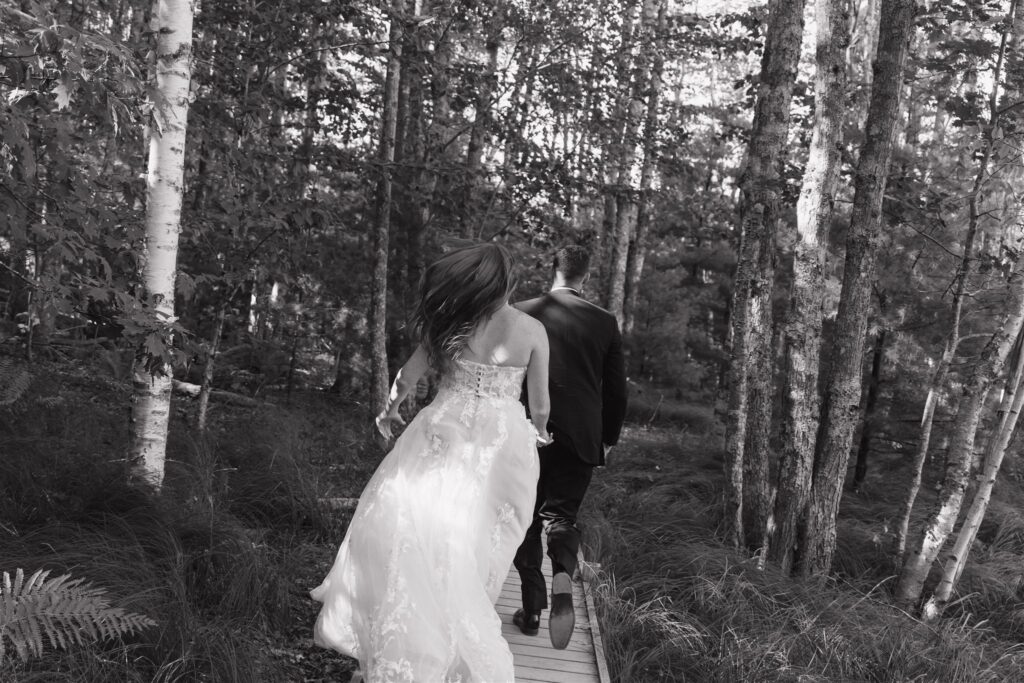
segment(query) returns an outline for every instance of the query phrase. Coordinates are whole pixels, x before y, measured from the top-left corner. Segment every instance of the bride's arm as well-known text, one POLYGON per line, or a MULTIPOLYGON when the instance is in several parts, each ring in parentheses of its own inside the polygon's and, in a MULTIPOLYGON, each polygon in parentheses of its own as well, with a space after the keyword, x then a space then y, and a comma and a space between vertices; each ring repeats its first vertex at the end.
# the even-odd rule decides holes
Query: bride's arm
POLYGON ((547 430, 547 423, 550 413, 550 403, 548 381, 549 348, 546 332, 540 323, 535 323, 534 335, 534 343, 527 371, 527 390, 530 416, 538 435, 538 440, 541 445, 547 445, 552 440, 547 430))
POLYGON ((419 345, 414 352, 398 372, 393 383, 383 410, 376 420, 376 424, 380 432, 386 439, 390 439, 393 425, 400 425, 405 424, 399 413, 400 406, 415 389, 419 380, 429 368, 429 362, 427 352, 423 346, 419 345))

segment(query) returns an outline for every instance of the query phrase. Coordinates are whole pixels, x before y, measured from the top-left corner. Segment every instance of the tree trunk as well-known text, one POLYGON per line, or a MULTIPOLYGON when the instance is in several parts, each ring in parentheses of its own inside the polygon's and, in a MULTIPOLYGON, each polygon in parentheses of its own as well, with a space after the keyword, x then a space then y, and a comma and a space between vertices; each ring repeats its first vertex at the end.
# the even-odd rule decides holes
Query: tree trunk
POLYGON ((622 160, 626 150, 625 134, 631 101, 630 74, 633 65, 632 54, 637 17, 637 10, 641 0, 624 0, 621 6, 621 22, 618 51, 615 63, 615 82, 619 91, 626 93, 615 98, 602 152, 603 177, 605 184, 603 217, 597 242, 596 264, 601 280, 601 291, 607 304, 613 251, 611 243, 614 237, 617 221, 618 198, 622 182, 622 160))
POLYGON ((911 481, 901 508, 897 527, 895 557, 897 566, 903 565, 910 520, 922 479, 924 464, 927 458, 937 401, 958 346, 962 311, 966 287, 975 268, 976 260, 973 255, 980 217, 979 205, 981 192, 988 175, 993 152, 994 141, 991 134, 999 118, 999 83, 1006 53, 1008 36, 1014 23, 1018 0, 1013 0, 998 53, 992 91, 989 98, 989 125, 985 138, 985 146, 978 166, 968 204, 968 224, 952 304, 952 320, 941 357, 932 378, 923 412, 918 441, 918 447, 911 469, 911 481))
MULTIPOLYGON (((739 209, 741 232, 731 308, 731 380, 729 384, 726 454, 727 483, 726 500, 728 536, 736 546, 743 542, 743 467, 752 468, 748 458, 769 459, 768 443, 750 444, 754 451, 747 455, 748 406, 751 372, 755 373, 756 391, 761 391, 766 374, 753 363, 771 357, 771 302, 776 224, 778 220, 780 173, 788 137, 790 104, 798 64, 803 25, 803 0, 772 0, 769 4, 769 18, 758 94, 749 146, 747 164, 740 182, 742 190, 739 209), (764 327, 769 333, 755 336, 764 327), (767 345, 767 351, 752 345, 767 345)), ((755 424, 751 430, 759 439, 769 432, 767 426, 755 424)), ((753 535, 761 537, 761 530, 753 530, 753 535)), ((757 420, 762 419, 764 412, 759 410, 757 420)), ((762 482, 753 482, 754 486, 761 488, 762 482)), ((758 472, 767 469, 757 465, 758 472)))
MULTIPOLYGON (((174 319, 174 289, 183 192, 186 133, 190 86, 193 4, 190 0, 155 0, 154 11, 155 21, 154 32, 157 38, 156 83, 159 100, 153 114, 160 129, 151 132, 147 184, 145 258, 143 277, 145 291, 159 322, 168 323, 174 319)), ((136 370, 134 382, 132 458, 136 461, 140 476, 159 488, 163 479, 171 395, 170 368, 163 367, 151 375, 143 370, 136 370)))
POLYGON ((875 413, 880 385, 881 366, 884 355, 887 332, 884 328, 877 331, 872 357, 871 372, 863 414, 861 437, 859 443, 852 486, 854 491, 859 491, 866 477, 868 468, 868 456, 870 452, 870 443, 875 424, 875 413))
POLYGON ((198 401, 196 424, 198 431, 204 432, 206 428, 209 400, 213 381, 215 361, 224 327, 226 312, 232 293, 221 304, 219 308, 214 331, 211 337, 210 344, 203 372, 202 381, 198 401))
POLYGON ((988 390, 1000 372, 1021 329, 1021 323, 1024 318, 1024 258, 1016 263, 1008 284, 1007 315, 1000 327, 987 344, 970 376, 963 384, 959 406, 953 427, 939 499, 914 549, 906 558, 896 590, 896 600, 909 604, 919 599, 928 573, 951 532, 958 516, 968 483, 974 442, 988 390))
POLYGON ((369 325, 371 340, 371 371, 370 402, 373 413, 378 415, 384 408, 389 388, 389 373, 386 344, 387 332, 388 255, 392 196, 392 179, 397 121, 398 97, 405 2, 401 0, 392 0, 390 22, 389 51, 384 91, 382 128, 378 152, 379 176, 377 191, 374 237, 373 277, 371 287, 371 305, 369 313, 369 325))
POLYGON ((481 81, 478 85, 475 106, 475 114, 468 143, 465 175, 463 209, 460 215, 464 237, 473 238, 481 232, 484 215, 483 199, 481 195, 483 166, 482 162, 485 143, 491 128, 492 108, 492 97, 497 85, 497 75, 498 55, 501 43, 504 13, 498 9, 500 5, 496 3, 492 8, 493 15, 488 22, 485 39, 485 50, 487 57, 481 81))
MULTIPOLYGON (((946 459, 946 469, 937 503, 913 551, 907 553, 895 592, 897 602, 910 603, 920 599, 925 580, 956 522, 968 484, 973 458, 973 443, 988 389, 999 373, 1013 346, 1015 368, 1012 375, 1019 375, 1021 329, 1024 324, 1024 259, 1017 258, 1007 283, 1006 317, 983 351, 971 375, 964 383, 946 459)), ((1002 432, 1008 427, 1010 437, 1019 407, 1015 399, 1009 412, 1004 412, 998 428, 993 432, 986 450, 983 476, 951 556, 944 569, 943 578, 936 596, 925 605, 924 618, 935 616, 944 605, 959 576, 976 531, 970 527, 979 524, 987 508, 992 484, 1000 466, 1005 445, 1001 445, 1002 432)), ((985 129, 986 143, 969 200, 968 239, 973 240, 980 216, 981 193, 989 182, 988 169, 996 144, 993 133, 1000 127, 1000 116, 1007 112, 999 108, 1000 100, 999 86, 1010 40, 1019 48, 1024 34, 1024 15, 1020 13, 1019 0, 1012 0, 1005 22, 993 74, 993 88, 989 95, 989 124, 985 129)), ((1016 245, 1024 231, 1024 209, 1018 200, 1015 205, 1016 213, 1004 237, 1010 237, 1016 245)), ((1018 147, 1014 145, 1008 151, 1012 178, 1007 181, 1007 186, 1018 186, 1024 164, 1020 160, 1018 147)), ((1007 392, 1019 388, 1019 376, 1008 381, 1007 392)), ((1018 95, 1007 88, 1007 99, 1016 100, 1018 95)), ((1019 62, 1007 69, 1008 74, 1015 72, 1019 62)))
POLYGON ((664 0, 643 0, 638 34, 639 54, 631 88, 632 94, 625 111, 626 118, 622 138, 622 150, 619 162, 614 228, 610 236, 612 253, 607 281, 607 308, 621 322, 624 318, 625 294, 629 248, 638 216, 638 205, 632 180, 636 159, 640 128, 644 121, 644 93, 651 100, 653 61, 660 19, 664 11, 664 0))
POLYGON ((641 172, 640 191, 635 232, 627 257, 624 310, 622 319, 624 334, 630 335, 634 328, 640 281, 642 276, 646 253, 646 242, 653 212, 652 186, 658 163, 657 141, 658 115, 664 67, 664 57, 667 7, 663 1, 659 6, 651 73, 649 83, 647 109, 643 145, 644 154, 641 172))
POLYGON ((875 265, 882 206, 893 145, 897 129, 908 50, 916 7, 914 0, 882 0, 879 43, 866 128, 868 134, 860 155, 856 172, 854 201, 847 241, 844 273, 833 343, 832 361, 824 410, 823 439, 816 464, 802 547, 806 553, 802 566, 803 574, 823 574, 829 572, 836 543, 835 522, 844 483, 854 429, 859 415, 862 380, 862 362, 875 265))
POLYGON ((769 559, 779 565, 785 574, 790 572, 810 491, 820 408, 818 387, 828 233, 833 214, 845 117, 847 72, 846 53, 851 37, 851 0, 818 0, 815 5, 816 40, 815 111, 811 143, 797 206, 797 228, 794 236, 793 279, 788 317, 784 329, 783 411, 779 473, 772 540, 769 545, 769 559))
POLYGON ((969 553, 988 508, 996 478, 1014 432, 1024 399, 1024 393, 1021 389, 1021 379, 1024 368, 1024 355, 1021 348, 1022 337, 1019 333, 1014 350, 1013 368, 1007 380, 1006 387, 999 409, 998 424, 989 439, 984 455, 979 484, 952 549, 945 562, 941 579, 933 595, 929 598, 922 611, 923 617, 927 620, 940 616, 948 602, 965 566, 969 553))
POLYGON ((451 38, 445 32, 435 38, 432 59, 432 78, 430 83, 431 99, 431 118, 426 128, 422 169, 418 176, 416 199, 418 205, 413 217, 409 241, 407 272, 410 291, 416 291, 425 266, 425 244, 426 232, 448 186, 441 169, 450 166, 449 139, 451 124, 451 112, 449 86, 450 81, 448 71, 450 66, 452 49, 451 38))
MULTIPOLYGON (((747 548, 765 557, 774 498, 770 478, 770 443, 774 395, 773 389, 774 369, 773 321, 770 297, 752 296, 750 300, 749 318, 750 334, 748 381, 748 421, 743 461, 744 485, 743 489, 744 541, 747 548)), ((758 268, 760 278, 767 284, 774 279, 774 249, 762 242, 758 268)))

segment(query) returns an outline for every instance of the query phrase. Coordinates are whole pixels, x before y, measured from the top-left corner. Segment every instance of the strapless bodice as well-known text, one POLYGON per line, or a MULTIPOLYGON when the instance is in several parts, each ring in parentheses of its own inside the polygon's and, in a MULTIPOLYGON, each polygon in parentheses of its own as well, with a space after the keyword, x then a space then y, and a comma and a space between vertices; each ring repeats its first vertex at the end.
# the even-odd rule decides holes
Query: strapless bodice
POLYGON ((502 399, 519 400, 526 371, 526 366, 501 366, 460 359, 453 362, 451 367, 444 375, 440 383, 440 389, 457 394, 493 399, 502 399))

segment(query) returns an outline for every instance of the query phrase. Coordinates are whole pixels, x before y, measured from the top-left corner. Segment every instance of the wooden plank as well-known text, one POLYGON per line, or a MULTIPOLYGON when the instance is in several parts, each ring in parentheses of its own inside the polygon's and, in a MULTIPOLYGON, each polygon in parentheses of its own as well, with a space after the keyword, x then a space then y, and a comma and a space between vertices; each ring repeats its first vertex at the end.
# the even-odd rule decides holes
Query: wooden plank
MULTIPOLYGON (((562 660, 578 662, 590 662, 592 659, 590 650, 582 648, 574 649, 554 650, 546 639, 535 644, 517 643, 516 652, 526 655, 540 657, 555 660, 562 660)), ((535 640, 539 637, 533 637, 535 640)))
MULTIPOLYGON (((589 575, 583 570, 590 569, 581 559, 581 572, 572 582, 576 626, 567 648, 558 651, 550 646, 550 635, 546 619, 543 615, 537 636, 527 636, 511 623, 513 614, 521 605, 521 585, 517 571, 513 567, 507 576, 497 599, 496 608, 501 618, 503 635, 509 643, 514 657, 517 683, 609 683, 606 664, 603 660, 603 646, 598 646, 594 637, 597 625, 593 600, 587 591, 588 583, 583 578, 589 575)), ((545 557, 542 569, 550 586, 551 573, 550 561, 545 557)))
POLYGON ((517 668, 516 675, 516 683, 593 683, 597 680, 595 676, 591 675, 571 672, 555 672, 527 667, 517 668))
POLYGON ((586 607, 589 613, 589 621, 591 625, 591 636, 598 673, 599 683, 610 683, 610 673, 607 666, 607 661, 594 600, 590 588, 597 579, 597 571, 601 566, 596 563, 589 565, 581 559, 582 575, 586 585, 584 589, 586 607), (589 582, 586 577, 590 577, 589 582))
POLYGON ((597 675, 597 665, 593 662, 581 662, 569 660, 560 660, 544 657, 539 657, 517 653, 514 654, 515 661, 525 667, 536 669, 547 670, 561 672, 568 672, 597 675))

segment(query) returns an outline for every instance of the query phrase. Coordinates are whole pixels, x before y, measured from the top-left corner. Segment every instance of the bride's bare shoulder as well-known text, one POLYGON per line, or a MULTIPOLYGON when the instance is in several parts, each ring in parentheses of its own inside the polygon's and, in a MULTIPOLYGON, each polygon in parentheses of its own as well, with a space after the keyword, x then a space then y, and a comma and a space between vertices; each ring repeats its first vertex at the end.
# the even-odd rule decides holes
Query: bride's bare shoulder
POLYGON ((525 313, 516 309, 511 309, 514 311, 513 324, 513 328, 516 333, 525 337, 534 345, 542 341, 547 342, 547 334, 543 325, 540 321, 525 313))

